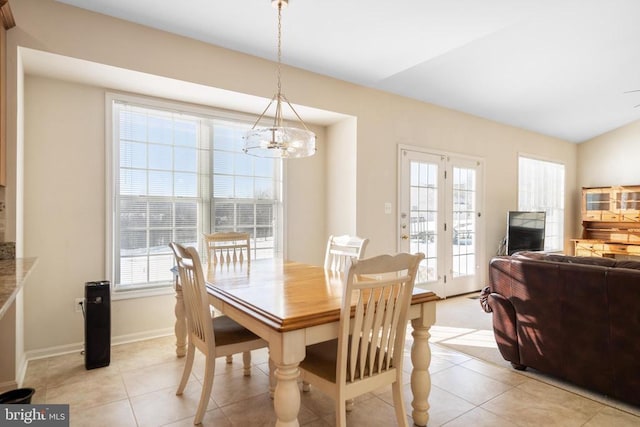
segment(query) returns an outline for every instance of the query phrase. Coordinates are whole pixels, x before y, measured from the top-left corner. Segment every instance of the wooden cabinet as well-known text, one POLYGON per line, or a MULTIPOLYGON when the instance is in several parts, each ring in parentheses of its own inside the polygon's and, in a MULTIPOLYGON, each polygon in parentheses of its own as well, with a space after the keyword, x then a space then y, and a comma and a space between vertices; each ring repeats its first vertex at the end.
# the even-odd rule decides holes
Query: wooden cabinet
POLYGON ((621 214, 621 221, 626 222, 633 222, 640 223, 640 187, 621 187, 617 193, 615 209, 621 214))
POLYGON ((2 25, 0 25, 0 186, 6 186, 6 59, 6 32, 15 26, 15 21, 8 0, 0 0, 0 21, 2 25))
POLYGON ((575 256, 587 256, 612 257, 617 255, 640 256, 640 245, 608 243, 590 239, 575 239, 575 256))
POLYGON ((583 188, 581 209, 583 230, 581 239, 575 239, 575 255, 580 256, 606 256, 625 255, 640 256, 640 185, 636 186, 626 186, 583 188))
POLYGON ((588 189, 583 189, 582 196, 582 221, 601 221, 603 217, 611 217, 612 192, 607 189, 599 188, 592 188, 588 189))

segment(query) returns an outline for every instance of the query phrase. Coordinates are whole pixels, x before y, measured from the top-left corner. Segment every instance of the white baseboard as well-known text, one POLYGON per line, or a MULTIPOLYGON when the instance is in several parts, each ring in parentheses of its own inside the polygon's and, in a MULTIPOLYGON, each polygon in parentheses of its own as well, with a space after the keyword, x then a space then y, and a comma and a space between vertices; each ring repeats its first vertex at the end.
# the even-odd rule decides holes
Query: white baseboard
MULTIPOLYGON (((81 352, 84 348, 84 342, 75 343, 59 346, 50 347, 41 349, 27 351, 25 354, 24 369, 21 378, 23 378, 26 371, 26 366, 28 361, 77 352, 81 352)), ((175 333, 173 328, 166 328, 164 329, 153 330, 136 333, 117 336, 111 338, 111 344, 112 346, 172 335, 175 333)))
POLYGON ((35 360, 49 357, 72 353, 82 351, 84 346, 83 343, 73 343, 75 344, 70 344, 45 348, 35 350, 25 351, 25 357, 27 361, 35 360))
POLYGON ((174 328, 172 327, 170 328, 160 329, 118 336, 116 337, 112 337, 112 345, 117 345, 140 341, 157 338, 173 335, 175 334, 174 328))

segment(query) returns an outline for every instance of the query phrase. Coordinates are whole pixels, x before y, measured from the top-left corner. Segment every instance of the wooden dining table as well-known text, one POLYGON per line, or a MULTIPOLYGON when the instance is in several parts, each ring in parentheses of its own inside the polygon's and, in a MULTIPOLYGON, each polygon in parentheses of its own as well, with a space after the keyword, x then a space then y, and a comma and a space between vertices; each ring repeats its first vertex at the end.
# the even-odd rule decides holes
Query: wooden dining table
MULTIPOLYGON (((276 426, 298 426, 298 416, 301 398, 298 384, 299 364, 305 357, 305 346, 336 338, 338 334, 338 328, 343 291, 343 273, 329 271, 321 267, 295 262, 269 259, 203 270, 208 273, 207 288, 210 304, 223 313, 269 342, 270 386, 274 400, 274 409, 277 417, 276 426)), ((412 330, 411 360, 413 367, 411 375, 412 405, 412 415, 415 425, 426 426, 429 418, 429 406, 428 399, 431 387, 429 369, 431 354, 429 346, 430 328, 435 322, 437 295, 431 291, 414 288, 409 314, 412 330)), ((186 353, 186 323, 180 286, 176 282, 176 352, 179 357, 186 353)))

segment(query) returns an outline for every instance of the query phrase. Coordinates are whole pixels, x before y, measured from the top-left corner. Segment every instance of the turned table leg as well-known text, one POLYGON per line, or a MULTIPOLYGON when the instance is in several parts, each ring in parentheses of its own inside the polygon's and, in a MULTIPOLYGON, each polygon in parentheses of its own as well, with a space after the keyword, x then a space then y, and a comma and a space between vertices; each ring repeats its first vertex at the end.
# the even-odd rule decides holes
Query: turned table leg
POLYGON ((299 375, 299 371, 298 364, 282 365, 276 364, 275 375, 277 382, 274 399, 274 407, 277 418, 276 427, 298 427, 299 423, 297 419, 300 407, 300 391, 297 382, 299 375))
POLYGON ((268 361, 269 369, 269 394, 271 399, 274 399, 277 380, 275 376, 275 372, 276 368, 274 363, 271 357, 269 357, 269 363, 268 361))
POLYGON ((413 329, 412 333, 413 339, 413 343, 411 349, 411 357, 413 368, 411 375, 411 387, 413 395, 412 408, 413 406, 412 417, 415 424, 422 427, 428 425, 429 415, 428 411, 430 407, 428 400, 431 388, 431 380, 429 371, 429 367, 431 360, 431 353, 428 341, 430 336, 429 328, 435 321, 435 311, 433 317, 433 322, 424 322, 425 318, 414 319, 411 321, 413 329))

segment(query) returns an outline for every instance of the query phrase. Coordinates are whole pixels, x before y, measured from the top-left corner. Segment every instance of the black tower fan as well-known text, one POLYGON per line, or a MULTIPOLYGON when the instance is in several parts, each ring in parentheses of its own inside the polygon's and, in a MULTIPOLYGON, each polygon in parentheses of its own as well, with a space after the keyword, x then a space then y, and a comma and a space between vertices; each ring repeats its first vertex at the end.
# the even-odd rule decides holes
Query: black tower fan
POLYGON ((87 370, 102 367, 108 366, 110 362, 110 343, 111 333, 110 310, 110 281, 85 282, 85 366, 87 370))

